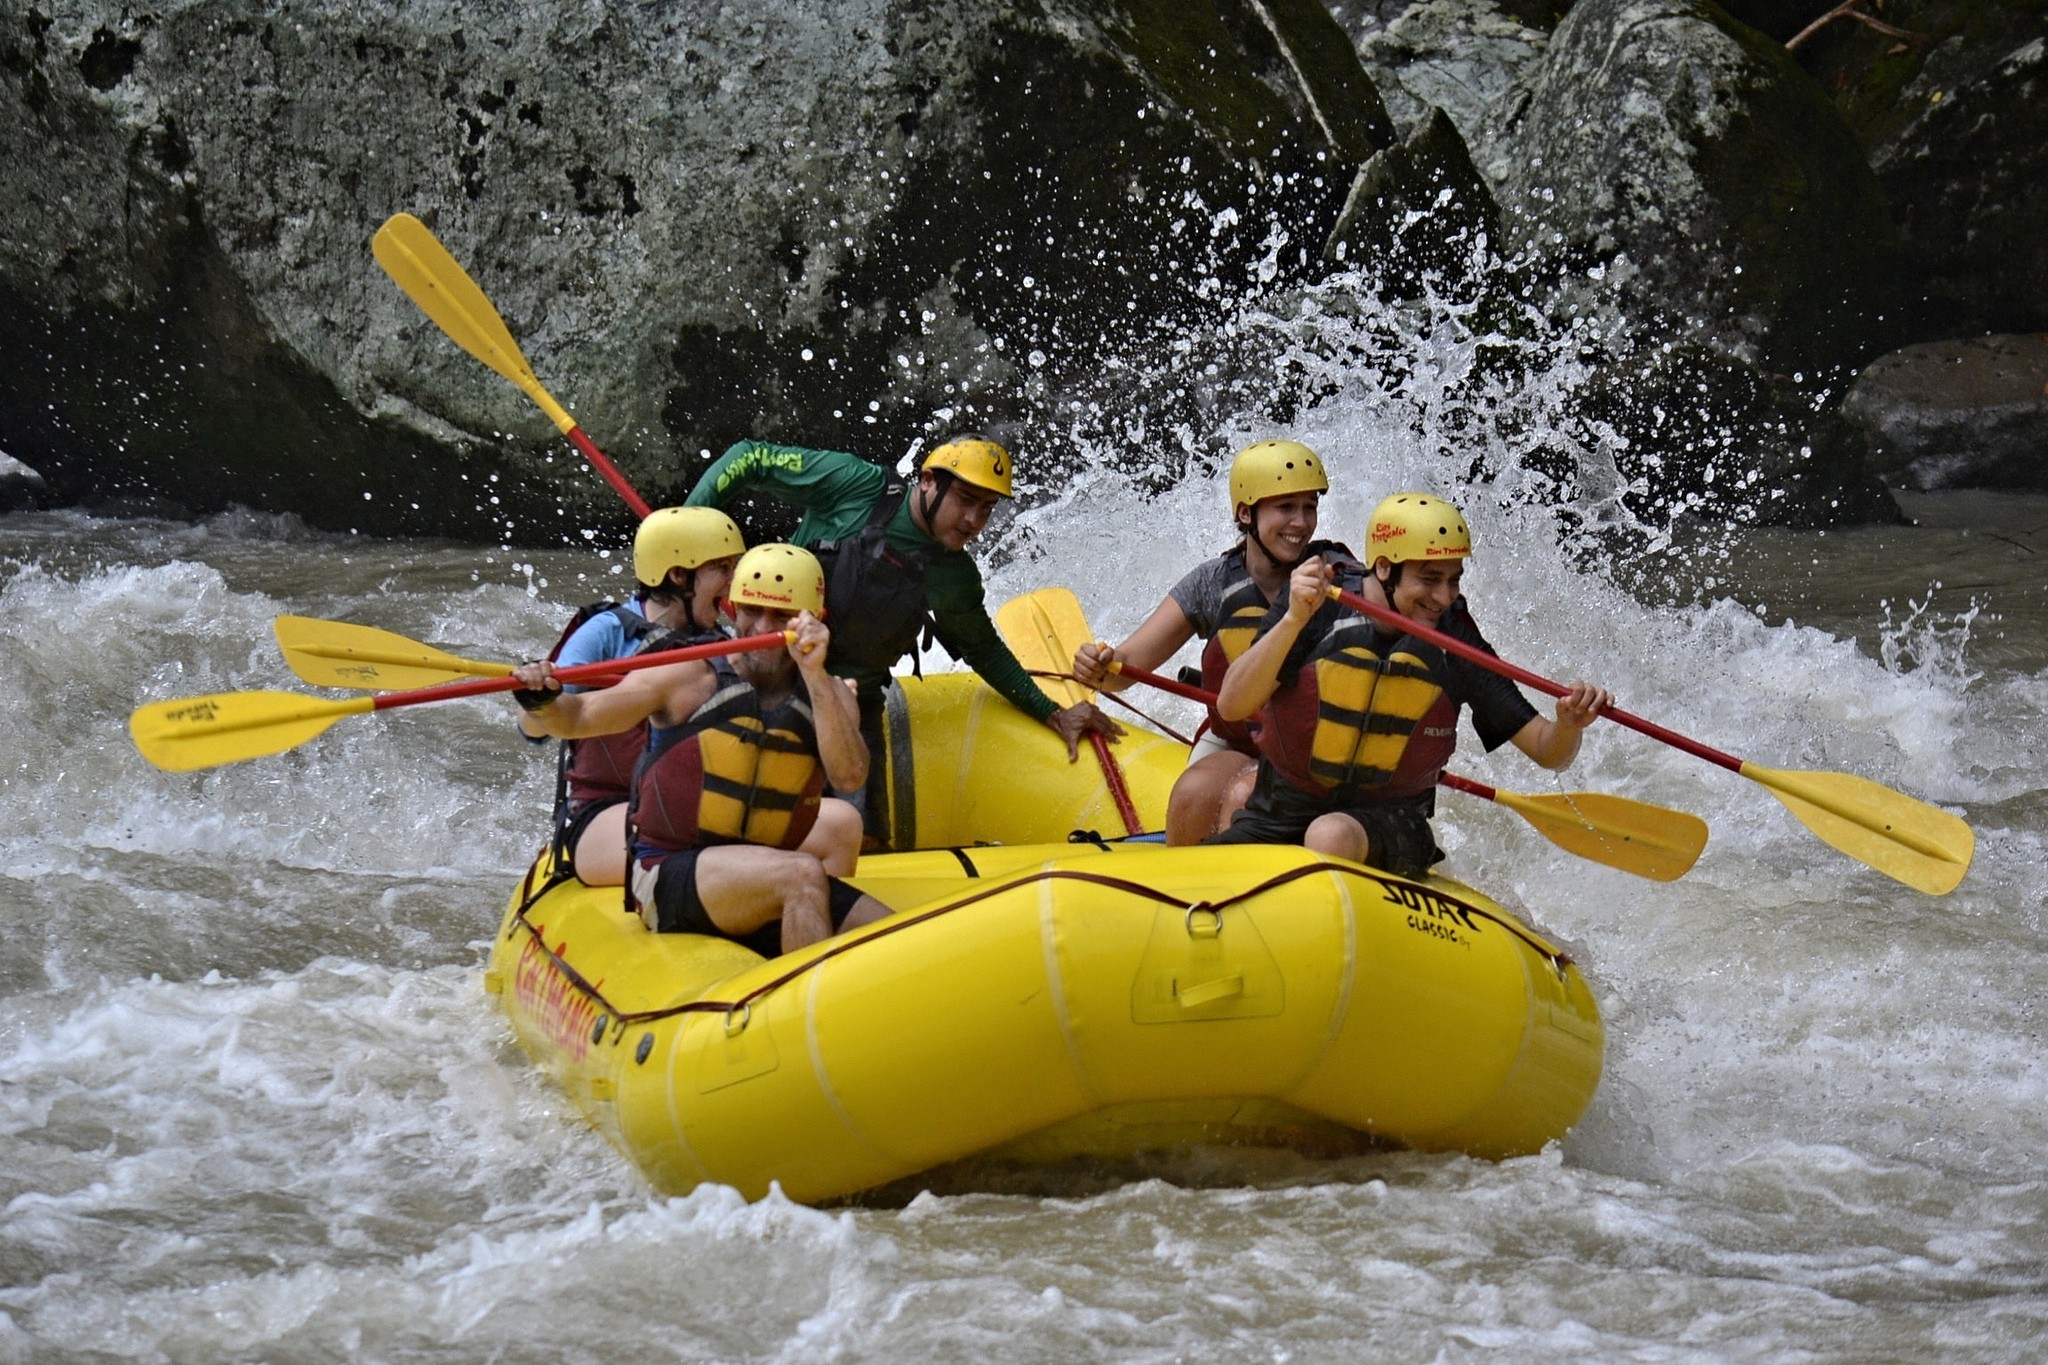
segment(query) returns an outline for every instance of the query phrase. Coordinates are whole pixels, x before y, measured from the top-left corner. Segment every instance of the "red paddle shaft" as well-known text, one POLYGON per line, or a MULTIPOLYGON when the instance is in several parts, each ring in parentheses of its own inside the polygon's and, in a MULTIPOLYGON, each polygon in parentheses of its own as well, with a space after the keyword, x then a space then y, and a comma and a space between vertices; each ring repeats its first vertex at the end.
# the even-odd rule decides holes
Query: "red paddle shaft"
MULTIPOLYGON (((629 671, 714 657, 761 650, 785 644, 793 638, 792 632, 774 632, 641 655, 622 660, 600 661, 556 670, 554 677, 565 684, 612 680, 629 671)), ((508 676, 444 684, 375 695, 370 709, 377 710, 520 689, 524 685, 515 677, 508 676)))
POLYGON ((566 433, 570 440, 640 519, 645 520, 651 513, 651 508, 629 484, 618 470, 580 427, 576 425, 569 428, 566 433))
MULTIPOLYGON (((1489 652, 1428 627, 1348 591, 1332 586, 1328 593, 1338 601, 1393 628, 1451 652, 1500 675, 1556 697, 1569 696, 1570 688, 1506 661, 1489 652)), ((1744 761, 1611 705, 1601 708, 1600 715, 1702 759, 1738 773, 1743 772, 1744 761)))

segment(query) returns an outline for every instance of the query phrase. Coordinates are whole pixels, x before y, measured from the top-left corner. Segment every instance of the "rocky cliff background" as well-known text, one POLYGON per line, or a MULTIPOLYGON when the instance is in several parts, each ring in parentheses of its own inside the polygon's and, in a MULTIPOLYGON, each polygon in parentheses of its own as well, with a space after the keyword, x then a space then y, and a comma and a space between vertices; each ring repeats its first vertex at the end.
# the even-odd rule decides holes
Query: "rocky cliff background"
MULTIPOLYGON (((1999 3, 1616 0, 1322 4, 1317 0, 741 0, 644 8, 430 0, 412 4, 0 2, 0 452, 0 484, 16 500, 201 513, 231 504, 294 512, 321 527, 532 541, 626 516, 526 398, 451 345, 371 263, 369 237, 395 211, 420 215, 487 291, 545 383, 652 502, 681 496, 710 452, 752 433, 894 457, 943 428, 984 426, 1021 443, 1046 481, 1084 439, 1154 480, 1222 454, 1223 427, 1251 413, 1281 424, 1316 396, 1239 317, 1306 299, 1368 315, 1450 295, 1510 333, 1530 312, 1591 320, 1569 335, 1586 368, 1566 419, 1618 435, 1650 500, 1796 523, 1888 514, 1882 481, 2041 487, 2048 317, 2047 0, 1999 3), (1775 498, 1719 498, 1729 486, 1772 488, 1775 498)), ((1570 488, 1571 442, 1531 450, 1570 488)))

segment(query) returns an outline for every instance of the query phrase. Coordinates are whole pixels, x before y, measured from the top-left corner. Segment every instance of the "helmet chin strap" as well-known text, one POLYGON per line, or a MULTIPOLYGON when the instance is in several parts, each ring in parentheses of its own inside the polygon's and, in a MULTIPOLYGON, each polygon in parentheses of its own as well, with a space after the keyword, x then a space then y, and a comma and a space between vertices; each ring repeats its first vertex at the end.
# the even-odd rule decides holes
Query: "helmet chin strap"
POLYGON ((1290 574, 1307 556, 1299 556, 1292 560, 1286 560, 1275 554, 1258 533, 1256 503, 1248 509, 1249 516, 1246 528, 1246 535, 1277 568, 1290 574))
POLYGON ((716 602, 712 608, 712 622, 699 621, 696 614, 695 590, 699 569, 677 565, 670 573, 682 568, 686 576, 681 582, 665 581, 656 591, 660 592, 666 600, 680 602, 683 609, 683 618, 685 626, 696 630, 709 629, 716 625, 718 612, 716 602))
POLYGON ((917 504, 918 513, 924 523, 927 534, 931 534, 933 525, 933 514, 937 506, 942 504, 955 476, 952 470, 932 470, 932 493, 921 496, 917 504))
POLYGON ((710 622, 699 621, 696 614, 695 588, 699 570, 691 567, 682 586, 684 597, 686 622, 691 629, 696 630, 714 629, 718 622, 718 606, 715 600, 711 605, 710 612, 711 618, 710 622))

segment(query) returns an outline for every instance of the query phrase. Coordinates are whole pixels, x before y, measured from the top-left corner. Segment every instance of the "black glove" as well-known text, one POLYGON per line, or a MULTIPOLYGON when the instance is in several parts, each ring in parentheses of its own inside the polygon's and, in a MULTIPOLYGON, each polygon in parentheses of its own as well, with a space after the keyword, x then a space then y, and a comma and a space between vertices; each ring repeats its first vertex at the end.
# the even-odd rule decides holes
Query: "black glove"
POLYGON ((514 701, 524 710, 530 713, 540 711, 553 703, 560 695, 559 690, 517 688, 510 693, 514 701))

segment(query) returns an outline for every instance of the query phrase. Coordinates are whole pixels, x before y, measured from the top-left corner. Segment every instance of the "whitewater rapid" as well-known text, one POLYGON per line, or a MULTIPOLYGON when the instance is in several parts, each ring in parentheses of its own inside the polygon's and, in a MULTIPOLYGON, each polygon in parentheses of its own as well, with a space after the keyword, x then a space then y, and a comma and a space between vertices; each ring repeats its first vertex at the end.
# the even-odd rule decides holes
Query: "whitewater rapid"
MULTIPOLYGON (((678 1199, 654 1196, 519 1053, 480 984, 479 962, 513 882, 543 834, 552 771, 494 698, 350 718, 290 753, 204 773, 158 773, 128 743, 128 712, 161 697, 297 685, 279 661, 269 626, 286 612, 378 625, 473 658, 521 658, 546 648, 573 605, 621 588, 620 557, 324 536, 281 519, 235 514, 196 525, 51 512, 0 517, 0 1026, 0 1359, 1007 1359, 2020 1359, 2048 1325, 2048 1189, 2038 1171, 2048 1127, 2040 1012, 2048 971, 2042 890, 2048 799, 2048 620, 2037 578, 1983 568, 2032 533, 1970 539, 1933 509, 1923 527, 1710 541, 1667 555, 1669 591, 1622 592, 1570 525, 1531 500, 1466 498, 1479 546, 1466 582, 1477 619, 1504 655, 1547 676, 1601 681, 1635 712, 1765 765, 1854 772, 1965 814, 1979 836, 1975 866, 1954 895, 1924 898, 1826 847, 1755 784, 1616 728, 1593 731, 1577 766, 1554 780, 1507 750, 1482 759, 1465 732, 1459 769, 1512 790, 1598 789, 1697 812, 1714 834, 1694 872, 1666 886, 1570 859, 1503 810, 1447 795, 1439 824, 1450 867, 1571 946, 1608 1015, 1608 1070, 1587 1120, 1543 1155, 1502 1163, 1396 1154, 1334 1161, 1210 1152, 1128 1168, 953 1171, 940 1191, 822 1212, 709 1187, 678 1199), (1902 557, 1995 585, 1914 613, 1899 595, 1881 615, 1844 586, 1900 574, 1902 557)), ((1184 568, 1228 539, 1220 478, 1199 473, 1159 495, 1102 472, 991 531, 991 598, 1068 582, 1109 639, 1130 630, 1184 568)), ((1322 533, 1357 543, 1370 504, 1399 485, 1448 488, 1455 473, 1399 428, 1342 404, 1293 428, 1334 470, 1322 533)), ((1133 698, 1175 722, 1178 702, 1133 698)))

